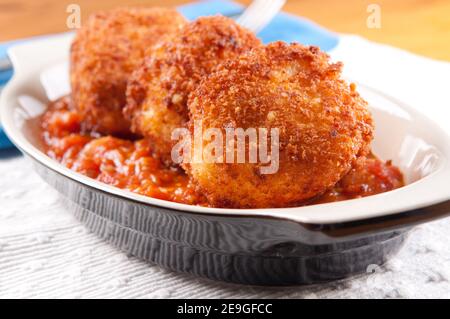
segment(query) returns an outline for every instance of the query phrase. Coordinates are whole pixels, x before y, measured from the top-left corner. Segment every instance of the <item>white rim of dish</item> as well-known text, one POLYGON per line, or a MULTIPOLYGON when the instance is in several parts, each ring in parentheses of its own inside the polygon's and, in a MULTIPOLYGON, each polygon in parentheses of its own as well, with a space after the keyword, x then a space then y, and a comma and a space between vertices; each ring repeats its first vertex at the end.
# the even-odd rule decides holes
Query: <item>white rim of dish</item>
MULTIPOLYGON (((231 216, 247 216, 280 218, 302 223, 315 224, 326 224, 347 222, 384 216, 425 207, 443 202, 450 199, 450 165, 449 161, 450 153, 450 144, 444 151, 445 160, 436 171, 416 182, 392 191, 362 198, 330 203, 288 208, 243 209, 213 208, 176 203, 153 198, 137 194, 102 183, 71 170, 51 159, 28 141, 14 122, 13 113, 9 111, 17 105, 17 97, 21 88, 32 75, 36 75, 41 70, 46 67, 62 60, 67 54, 67 49, 73 34, 64 34, 60 36, 44 39, 40 39, 13 47, 8 52, 15 70, 13 77, 3 91, 0 102, 0 115, 5 131, 13 142, 17 146, 24 152, 48 168, 82 184, 113 195, 145 204, 185 212, 231 216)), ((399 101, 375 90, 368 89, 394 102, 409 113, 419 117, 424 126, 433 128, 436 133, 449 142, 449 136, 435 123, 419 112, 399 101)))

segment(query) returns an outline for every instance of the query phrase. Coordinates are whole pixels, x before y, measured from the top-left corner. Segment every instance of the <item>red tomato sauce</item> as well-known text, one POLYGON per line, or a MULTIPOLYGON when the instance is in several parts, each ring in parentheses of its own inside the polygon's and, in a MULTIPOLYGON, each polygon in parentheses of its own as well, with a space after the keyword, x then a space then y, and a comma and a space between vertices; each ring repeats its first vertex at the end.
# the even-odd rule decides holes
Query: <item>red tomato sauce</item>
MULTIPOLYGON (((47 155, 73 170, 107 184, 146 196, 176 202, 194 205, 208 206, 205 198, 196 191, 188 176, 180 169, 166 167, 153 153, 150 145, 145 139, 135 140, 122 139, 110 136, 100 136, 86 130, 79 115, 71 108, 69 97, 65 97, 51 103, 41 122, 43 139, 47 155)), ((404 186, 403 177, 399 169, 389 162, 383 162, 374 156, 362 160, 331 190, 313 200, 308 204, 331 202, 367 196, 389 191, 404 186)))

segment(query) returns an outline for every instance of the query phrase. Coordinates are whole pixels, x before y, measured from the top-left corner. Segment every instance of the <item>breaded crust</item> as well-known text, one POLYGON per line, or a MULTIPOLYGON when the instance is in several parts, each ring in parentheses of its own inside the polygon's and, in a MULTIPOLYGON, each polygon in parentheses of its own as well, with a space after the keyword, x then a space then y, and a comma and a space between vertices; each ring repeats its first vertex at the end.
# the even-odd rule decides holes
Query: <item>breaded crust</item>
POLYGON ((140 68, 134 72, 129 82, 127 90, 127 104, 124 113, 131 122, 133 131, 146 137, 152 141, 157 151, 165 161, 170 162, 170 155, 173 142, 171 138, 172 131, 176 128, 183 127, 188 119, 187 99, 190 92, 195 89, 202 78, 211 73, 214 68, 221 62, 241 54, 254 47, 261 45, 260 41, 249 31, 236 24, 233 20, 220 16, 200 18, 188 24, 170 38, 154 48, 140 68))
MULTIPOLYGON (((191 94, 188 105, 191 114, 189 125, 192 135, 195 121, 201 121, 203 131, 209 128, 220 128, 225 136, 225 128, 279 128, 279 170, 274 174, 261 174, 261 167, 266 166, 258 159, 258 163, 192 163, 183 165, 213 207, 255 208, 295 206, 332 188, 351 168, 357 158, 366 154, 373 135, 372 119, 365 102, 355 90, 355 84, 350 85, 340 79, 341 63, 330 63, 328 56, 317 48, 277 42, 254 50, 222 65, 213 74, 202 80, 197 89, 191 94)), ((204 146, 210 142, 204 141, 204 146)))
POLYGON ((75 105, 80 112, 89 129, 105 134, 126 135, 130 133, 129 122, 122 116, 122 110, 125 105, 125 95, 127 80, 134 69, 142 63, 146 51, 162 38, 171 34, 185 23, 185 19, 174 9, 162 8, 120 8, 105 12, 100 12, 92 15, 77 33, 71 48, 71 72, 70 77, 72 89, 72 97, 75 105))

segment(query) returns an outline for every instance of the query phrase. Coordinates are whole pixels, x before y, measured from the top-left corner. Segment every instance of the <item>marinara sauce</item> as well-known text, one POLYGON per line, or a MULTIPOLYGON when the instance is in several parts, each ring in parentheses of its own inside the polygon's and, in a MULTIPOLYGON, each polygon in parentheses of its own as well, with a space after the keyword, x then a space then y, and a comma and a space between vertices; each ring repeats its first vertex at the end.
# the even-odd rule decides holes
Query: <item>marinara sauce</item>
MULTIPOLYGON (((64 97, 51 103, 47 111, 42 117, 42 136, 47 154, 67 167, 104 183, 150 197, 186 204, 208 206, 206 199, 196 191, 188 176, 180 169, 167 167, 153 154, 151 146, 145 139, 135 140, 118 138, 110 136, 103 136, 87 131, 84 127, 80 116, 71 106, 69 97, 64 97)), ((373 155, 361 161, 331 190, 313 200, 308 204, 331 202, 367 196, 389 191, 404 185, 403 177, 399 169, 389 162, 382 162, 373 155)))

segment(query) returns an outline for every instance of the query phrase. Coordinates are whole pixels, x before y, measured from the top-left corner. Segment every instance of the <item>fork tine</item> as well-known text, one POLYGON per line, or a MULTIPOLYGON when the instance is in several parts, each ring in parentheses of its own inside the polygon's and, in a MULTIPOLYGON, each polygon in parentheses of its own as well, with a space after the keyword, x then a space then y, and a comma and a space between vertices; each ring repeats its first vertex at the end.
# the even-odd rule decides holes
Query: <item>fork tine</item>
POLYGON ((237 22, 246 27, 256 32, 262 29, 273 17, 281 8, 285 2, 285 0, 268 1, 266 0, 257 0, 253 2, 237 21, 237 22))
POLYGON ((243 24, 250 22, 254 19, 256 15, 254 14, 257 12, 264 12, 265 7, 270 3, 270 1, 262 0, 256 0, 252 2, 237 20, 238 23, 245 23, 243 24))
POLYGON ((253 16, 248 16, 247 19, 247 24, 248 22, 250 28, 256 32, 260 30, 265 26, 267 22, 269 22, 278 11, 278 9, 274 4, 274 3, 269 1, 264 3, 266 5, 261 5, 261 7, 254 11, 253 16))
POLYGON ((239 16, 236 22, 241 25, 251 30, 256 33, 264 28, 273 18, 283 6, 286 0, 254 0, 248 7, 241 16, 239 16))

